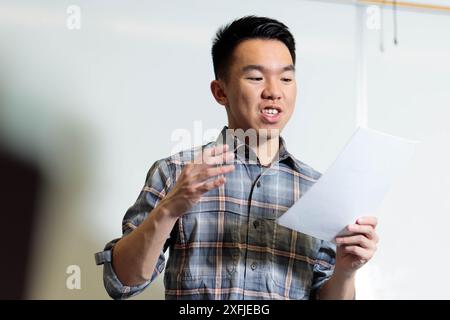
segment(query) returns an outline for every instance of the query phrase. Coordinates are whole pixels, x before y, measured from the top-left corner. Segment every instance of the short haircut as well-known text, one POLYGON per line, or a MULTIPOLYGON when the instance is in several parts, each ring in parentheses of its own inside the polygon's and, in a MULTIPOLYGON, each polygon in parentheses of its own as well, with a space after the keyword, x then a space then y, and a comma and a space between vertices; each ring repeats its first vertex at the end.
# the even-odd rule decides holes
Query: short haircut
POLYGON ((295 42, 294 38, 286 25, 274 19, 250 15, 237 19, 223 27, 219 28, 213 41, 212 52, 212 56, 215 76, 216 80, 221 79, 227 80, 228 76, 228 72, 231 62, 232 55, 235 48, 243 41, 251 39, 269 39, 278 40, 284 43, 290 52, 294 66, 295 64, 295 42))

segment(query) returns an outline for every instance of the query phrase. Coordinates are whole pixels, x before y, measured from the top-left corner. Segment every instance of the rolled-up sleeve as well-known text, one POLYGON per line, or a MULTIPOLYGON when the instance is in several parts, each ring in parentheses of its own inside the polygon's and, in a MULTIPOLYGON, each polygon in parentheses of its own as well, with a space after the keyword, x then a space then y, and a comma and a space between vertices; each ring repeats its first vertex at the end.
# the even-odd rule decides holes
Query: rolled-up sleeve
MULTIPOLYGON (((161 199, 169 192, 171 185, 171 174, 166 160, 162 159, 155 162, 148 171, 144 186, 133 206, 128 209, 122 221, 122 238, 128 235, 141 224, 158 204, 161 199)), ((114 239, 106 244, 103 251, 95 254, 96 265, 103 265, 103 280, 105 288, 110 297, 114 299, 125 299, 133 296, 141 292, 164 270, 165 264, 165 252, 169 246, 171 241, 170 236, 166 241, 164 246, 161 252, 151 278, 147 281, 137 286, 127 286, 122 283, 117 276, 113 268, 112 261, 112 254, 115 245, 121 238, 114 239)))
POLYGON ((334 271, 335 262, 336 258, 336 245, 331 242, 321 240, 321 245, 316 258, 315 264, 313 270, 313 277, 310 295, 310 299, 314 301, 317 297, 317 294, 320 289, 331 277, 334 271))

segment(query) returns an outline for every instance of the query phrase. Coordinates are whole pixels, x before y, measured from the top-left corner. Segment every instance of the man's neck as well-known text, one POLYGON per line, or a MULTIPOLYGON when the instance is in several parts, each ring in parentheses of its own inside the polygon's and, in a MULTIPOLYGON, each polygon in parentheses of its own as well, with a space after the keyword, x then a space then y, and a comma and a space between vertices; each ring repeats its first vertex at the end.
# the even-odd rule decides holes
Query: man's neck
MULTIPOLYGON (((280 140, 279 131, 271 130, 270 135, 268 130, 259 130, 257 134, 257 139, 251 139, 245 134, 246 130, 242 129, 238 129, 243 130, 245 142, 255 153, 259 160, 260 164, 266 167, 270 165, 275 159, 278 154, 280 147, 280 140)), ((230 123, 227 127, 228 130, 238 130, 235 126, 230 126, 230 123)))
POLYGON ((261 164, 261 165, 265 166, 269 166, 273 161, 279 150, 279 138, 280 137, 276 136, 275 137, 260 139, 263 141, 259 142, 258 140, 258 144, 256 149, 256 153, 261 164))
MULTIPOLYGON (((253 140, 245 136, 245 143, 254 151, 258 158, 261 165, 265 166, 269 166, 275 159, 273 159, 277 156, 279 149, 280 139, 278 134, 272 134, 269 138, 267 135, 267 131, 262 130, 258 136, 258 138, 253 140)), ((236 129, 228 127, 229 129, 236 130, 236 129)))

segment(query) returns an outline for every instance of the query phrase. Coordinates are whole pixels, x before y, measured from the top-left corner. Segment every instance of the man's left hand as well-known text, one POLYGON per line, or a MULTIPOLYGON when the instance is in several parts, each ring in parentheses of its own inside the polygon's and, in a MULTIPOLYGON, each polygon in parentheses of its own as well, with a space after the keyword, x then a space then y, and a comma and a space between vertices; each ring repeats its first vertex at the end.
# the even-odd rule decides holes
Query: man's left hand
POLYGON ((375 231, 377 224, 377 219, 374 217, 363 217, 357 219, 356 223, 347 226, 347 231, 351 233, 350 235, 342 236, 336 238, 337 248, 337 252, 335 268, 335 272, 343 274, 347 276, 351 276, 355 274, 357 270, 367 263, 373 256, 377 248, 377 245, 379 238, 375 231))

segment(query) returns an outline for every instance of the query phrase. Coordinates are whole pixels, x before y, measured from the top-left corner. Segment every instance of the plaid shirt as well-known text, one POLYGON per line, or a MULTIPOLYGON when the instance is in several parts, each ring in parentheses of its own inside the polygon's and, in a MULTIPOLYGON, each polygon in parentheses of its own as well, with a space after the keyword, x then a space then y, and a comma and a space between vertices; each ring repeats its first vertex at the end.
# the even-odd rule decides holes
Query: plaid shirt
MULTIPOLYGON (((224 127, 217 140, 201 147, 202 149, 231 141, 235 156, 235 170, 227 175, 227 183, 204 194, 198 203, 178 219, 161 253, 151 279, 141 285, 132 287, 123 285, 114 272, 111 262, 111 250, 119 239, 113 240, 106 245, 104 251, 96 254, 96 264, 104 264, 104 285, 109 295, 116 299, 124 299, 142 292, 164 269, 165 299, 314 299, 316 291, 331 277, 334 268, 336 248, 334 244, 289 229, 277 224, 276 219, 291 207, 320 177, 320 173, 296 159, 286 150, 284 139, 280 137, 279 160, 264 168, 258 161, 250 161, 248 155, 253 152, 244 142, 233 135, 224 127), (169 256, 166 263, 165 252, 169 247, 169 256)), ((162 198, 172 189, 186 162, 191 161, 200 148, 194 148, 155 162, 148 172, 145 184, 134 205, 129 208, 123 219, 123 237, 133 231, 151 212, 162 198)))

